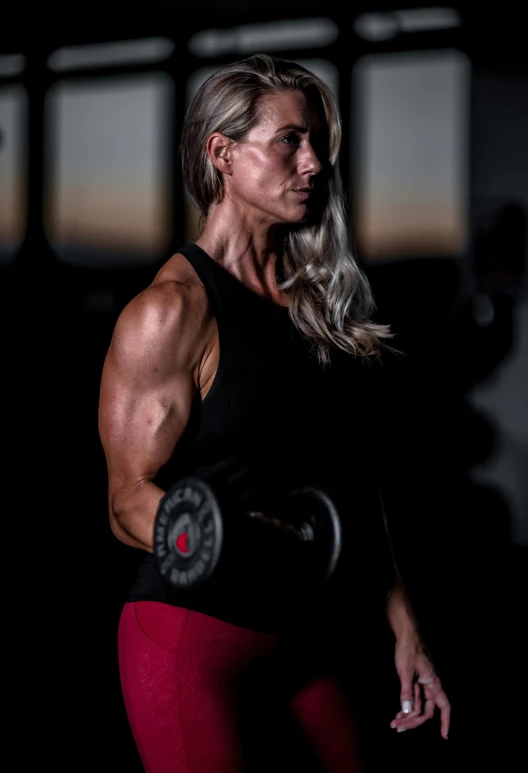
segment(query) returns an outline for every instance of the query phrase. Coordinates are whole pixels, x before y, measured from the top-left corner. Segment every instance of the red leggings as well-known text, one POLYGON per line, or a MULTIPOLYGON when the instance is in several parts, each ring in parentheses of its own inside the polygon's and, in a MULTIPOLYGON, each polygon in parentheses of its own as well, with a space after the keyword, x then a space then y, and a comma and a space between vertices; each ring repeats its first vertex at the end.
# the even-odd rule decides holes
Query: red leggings
MULTIPOLYGON (((311 671, 303 678, 295 657, 281 655, 279 637, 239 627, 197 612, 160 603, 143 601, 125 604, 119 622, 119 665, 122 689, 129 723, 146 773, 245 773, 249 771, 243 739, 244 722, 251 724, 251 702, 259 704, 265 690, 282 697, 323 770, 329 773, 361 773, 361 766, 354 720, 344 692, 330 675, 311 671)), ((272 748, 275 738, 263 728, 262 744, 272 748)), ((279 743, 275 751, 279 759, 281 752, 279 743)))

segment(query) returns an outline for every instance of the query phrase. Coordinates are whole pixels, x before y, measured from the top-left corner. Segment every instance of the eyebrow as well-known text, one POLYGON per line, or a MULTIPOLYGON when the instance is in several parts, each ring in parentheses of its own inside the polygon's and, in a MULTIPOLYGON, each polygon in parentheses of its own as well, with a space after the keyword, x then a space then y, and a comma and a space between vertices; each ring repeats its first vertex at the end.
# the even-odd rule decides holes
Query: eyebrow
POLYGON ((277 129, 277 132, 281 132, 287 130, 292 130, 296 131, 300 133, 306 133, 308 132, 308 128, 306 126, 302 126, 293 124, 288 124, 277 129))

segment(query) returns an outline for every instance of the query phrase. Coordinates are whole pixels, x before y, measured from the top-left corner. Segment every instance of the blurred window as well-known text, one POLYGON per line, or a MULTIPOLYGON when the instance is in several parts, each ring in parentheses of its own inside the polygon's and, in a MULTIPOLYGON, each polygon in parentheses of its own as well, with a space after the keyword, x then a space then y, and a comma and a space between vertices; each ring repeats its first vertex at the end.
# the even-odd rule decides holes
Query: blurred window
POLYGON ((468 236, 468 175, 469 91, 470 65, 465 55, 456 49, 367 55, 358 60, 353 72, 353 95, 352 118, 356 140, 353 152, 353 200, 355 238, 361 255, 365 260, 386 260, 400 258, 434 256, 461 256, 466 249, 468 236))
POLYGON ((173 94, 173 80, 161 72, 84 81, 58 81, 47 94, 45 129, 46 154, 50 161, 51 182, 45 215, 45 226, 50 243, 61 260, 81 265, 125 265, 154 262, 162 258, 172 236, 168 173, 172 139, 170 134, 173 94))
POLYGON ((24 160, 27 142, 27 92, 21 84, 13 84, 0 87, 0 264, 8 264, 13 258, 25 235, 27 216, 27 184, 24 160))

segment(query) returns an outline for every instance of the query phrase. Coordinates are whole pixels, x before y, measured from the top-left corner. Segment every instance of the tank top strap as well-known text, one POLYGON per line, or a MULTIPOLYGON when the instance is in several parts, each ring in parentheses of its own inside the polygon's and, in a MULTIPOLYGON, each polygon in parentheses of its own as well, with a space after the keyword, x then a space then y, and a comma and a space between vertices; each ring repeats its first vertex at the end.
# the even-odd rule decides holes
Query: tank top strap
POLYGON ((246 286, 223 266, 210 257, 204 250, 194 243, 187 243, 176 251, 186 257, 204 286, 212 305, 213 312, 222 331, 228 331, 236 338, 240 336, 241 329, 250 327, 253 332, 260 330, 269 342, 270 327, 284 332, 293 327, 289 317, 289 309, 270 302, 265 296, 258 295, 246 286))
POLYGON ((230 317, 228 311, 229 297, 234 288, 228 286, 229 273, 213 260, 207 253, 194 243, 189 243, 180 247, 176 252, 183 255, 190 263, 204 287, 212 305, 217 322, 223 326, 227 325, 230 317))

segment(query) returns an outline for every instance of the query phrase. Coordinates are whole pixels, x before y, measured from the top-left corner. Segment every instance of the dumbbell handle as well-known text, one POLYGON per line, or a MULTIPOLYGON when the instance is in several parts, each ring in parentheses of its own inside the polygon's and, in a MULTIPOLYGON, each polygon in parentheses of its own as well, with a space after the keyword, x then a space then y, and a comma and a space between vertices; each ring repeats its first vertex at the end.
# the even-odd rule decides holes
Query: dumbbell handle
POLYGON ((304 541, 312 541, 314 536, 311 528, 308 523, 303 524, 299 527, 296 527, 275 517, 266 515, 262 512, 250 511, 246 511, 245 515, 262 523, 279 532, 293 535, 304 541))

